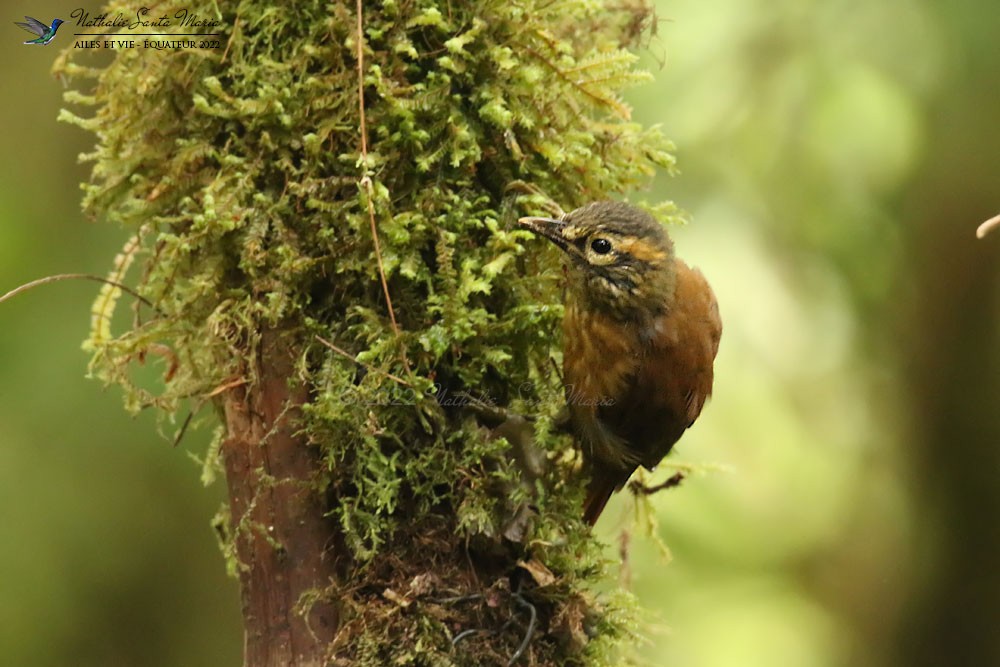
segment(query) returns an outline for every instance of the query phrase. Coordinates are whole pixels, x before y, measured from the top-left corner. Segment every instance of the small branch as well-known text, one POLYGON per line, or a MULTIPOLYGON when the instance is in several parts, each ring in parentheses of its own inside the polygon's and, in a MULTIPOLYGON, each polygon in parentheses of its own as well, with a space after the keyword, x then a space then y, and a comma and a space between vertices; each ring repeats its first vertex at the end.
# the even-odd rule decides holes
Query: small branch
POLYGON ((88 280, 103 283, 119 289, 135 298, 152 309, 163 314, 150 301, 131 288, 118 282, 91 274, 71 273, 69 274, 58 274, 44 277, 21 285, 0 296, 0 304, 19 294, 39 286, 63 280, 88 280))
POLYGON ((184 436, 194 417, 204 406, 207 401, 231 389, 247 384, 246 378, 238 377, 222 384, 215 388, 210 392, 199 399, 194 408, 189 411, 181 427, 175 436, 173 446, 177 447, 184 436))
MULTIPOLYGON (((366 190, 366 198, 371 231, 381 284, 386 301, 391 324, 394 334, 398 338, 400 333, 387 283, 380 246, 380 242, 375 219, 375 213, 373 201, 373 191, 371 178, 367 174, 361 179, 361 184, 366 190)), ((366 153, 362 153, 366 160, 366 153)))
POLYGON ((333 343, 315 334, 316 340, 336 353, 371 372, 382 375, 408 388, 412 388, 411 384, 399 377, 358 360, 347 352, 333 343))
POLYGON ((172 446, 175 448, 180 444, 196 413, 201 408, 202 404, 199 404, 196 408, 189 411, 180 428, 175 435, 172 446))
POLYGON ((639 482, 633 482, 628 486, 632 492, 637 495, 651 495, 666 489, 672 488, 680 485, 685 478, 685 472, 678 472, 663 482, 653 486, 647 486, 639 482))
MULTIPOLYGON (((357 0, 356 6, 357 18, 357 32, 356 37, 357 51, 358 92, 361 144, 361 162, 366 172, 359 183, 365 189, 370 226, 381 284, 386 302, 392 328, 397 340, 400 336, 400 332, 394 311, 385 273, 376 223, 373 199, 374 195, 371 178, 367 172, 368 156, 366 114, 364 100, 364 58, 363 13, 362 0, 357 0)), ((402 362, 408 373, 411 373, 405 351, 401 349, 402 362)))
POLYGON ((982 223, 976 230, 976 234, 977 238, 981 239, 1000 225, 1000 215, 996 215, 982 223))

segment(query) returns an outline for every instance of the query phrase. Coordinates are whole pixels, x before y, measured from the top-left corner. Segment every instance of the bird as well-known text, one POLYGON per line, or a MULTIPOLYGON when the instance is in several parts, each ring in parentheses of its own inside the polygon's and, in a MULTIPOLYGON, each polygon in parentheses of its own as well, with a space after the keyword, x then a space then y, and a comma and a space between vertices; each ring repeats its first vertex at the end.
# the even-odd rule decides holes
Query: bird
POLYGON ((32 44, 47 45, 54 38, 59 27, 64 21, 58 18, 53 19, 50 27, 33 17, 25 16, 26 22, 15 22, 16 25, 38 36, 36 39, 27 40, 22 43, 27 44, 32 44))
POLYGON ((590 475, 582 519, 593 527, 613 493, 620 490, 639 466, 654 469, 699 416, 713 389, 714 365, 723 329, 714 292, 701 272, 677 257, 666 229, 647 212, 623 201, 596 201, 557 218, 520 217, 519 224, 558 246, 567 260, 563 331, 563 380, 569 422, 590 475))

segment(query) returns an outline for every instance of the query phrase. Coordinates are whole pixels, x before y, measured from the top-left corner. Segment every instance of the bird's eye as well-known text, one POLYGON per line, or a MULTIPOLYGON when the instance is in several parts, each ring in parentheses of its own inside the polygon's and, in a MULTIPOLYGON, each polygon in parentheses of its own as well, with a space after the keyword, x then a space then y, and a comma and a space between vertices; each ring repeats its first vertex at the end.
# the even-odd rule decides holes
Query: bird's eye
POLYGON ((596 238, 591 243, 591 247, 594 252, 601 255, 608 254, 612 249, 612 245, 610 241, 604 238, 596 238))

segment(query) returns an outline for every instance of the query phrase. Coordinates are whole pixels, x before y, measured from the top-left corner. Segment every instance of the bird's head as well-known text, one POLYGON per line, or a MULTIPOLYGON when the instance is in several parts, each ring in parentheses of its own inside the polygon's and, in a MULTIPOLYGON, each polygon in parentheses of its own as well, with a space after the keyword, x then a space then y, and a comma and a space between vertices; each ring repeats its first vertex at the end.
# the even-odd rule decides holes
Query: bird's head
POLYGON ((673 245, 662 225, 646 212, 624 202, 600 201, 579 208, 558 219, 532 217, 520 218, 519 223, 551 241, 565 252, 570 261, 571 277, 570 288, 584 307, 597 309, 620 319, 635 319, 640 316, 654 315, 668 307, 673 296, 675 277, 673 245))

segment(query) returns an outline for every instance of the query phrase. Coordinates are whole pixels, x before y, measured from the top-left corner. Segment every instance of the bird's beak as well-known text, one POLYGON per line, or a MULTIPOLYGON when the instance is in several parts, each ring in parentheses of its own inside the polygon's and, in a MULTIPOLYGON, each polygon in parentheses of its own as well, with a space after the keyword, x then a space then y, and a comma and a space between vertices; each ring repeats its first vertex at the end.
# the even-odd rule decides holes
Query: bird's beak
POLYGON ((564 221, 556 219, 540 217, 523 217, 518 220, 519 224, 546 238, 565 251, 568 251, 569 241, 563 236, 562 231, 567 225, 564 221))

